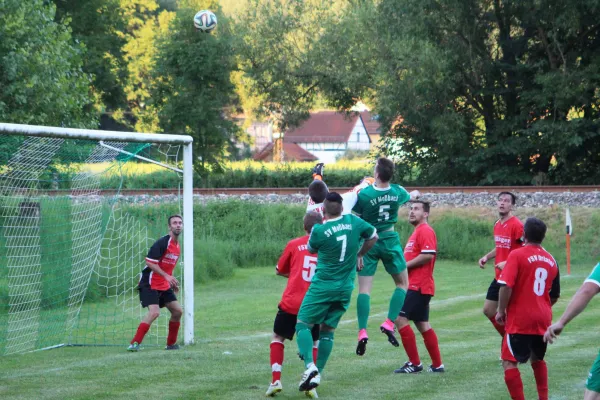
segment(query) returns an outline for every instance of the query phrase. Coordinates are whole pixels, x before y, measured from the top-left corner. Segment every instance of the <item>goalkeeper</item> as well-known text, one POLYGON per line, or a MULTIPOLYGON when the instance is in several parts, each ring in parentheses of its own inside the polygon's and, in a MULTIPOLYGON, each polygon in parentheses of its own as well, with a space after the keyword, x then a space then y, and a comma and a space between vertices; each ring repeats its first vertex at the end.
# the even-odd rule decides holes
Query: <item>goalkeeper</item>
POLYGON ((156 241, 150 249, 146 259, 146 265, 141 274, 141 278, 138 285, 140 300, 142 307, 148 307, 148 312, 139 325, 136 333, 129 346, 128 351, 136 352, 140 349, 140 345, 150 326, 160 315, 160 308, 166 307, 171 312, 166 346, 166 350, 176 350, 180 348, 176 343, 183 310, 175 295, 179 290, 179 281, 172 275, 180 255, 180 247, 178 239, 183 227, 183 221, 181 215, 173 215, 168 218, 169 234, 162 237, 156 241))

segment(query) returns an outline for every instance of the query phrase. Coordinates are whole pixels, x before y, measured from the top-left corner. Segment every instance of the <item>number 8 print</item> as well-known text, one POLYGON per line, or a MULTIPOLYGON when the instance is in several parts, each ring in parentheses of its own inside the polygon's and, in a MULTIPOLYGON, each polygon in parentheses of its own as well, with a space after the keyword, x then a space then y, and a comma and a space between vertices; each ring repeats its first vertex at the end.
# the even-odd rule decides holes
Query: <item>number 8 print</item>
POLYGON ((546 282, 546 278, 548 277, 548 273, 546 269, 542 268, 537 268, 535 272, 535 280, 533 289, 534 293, 538 296, 542 296, 544 294, 545 290, 546 282))

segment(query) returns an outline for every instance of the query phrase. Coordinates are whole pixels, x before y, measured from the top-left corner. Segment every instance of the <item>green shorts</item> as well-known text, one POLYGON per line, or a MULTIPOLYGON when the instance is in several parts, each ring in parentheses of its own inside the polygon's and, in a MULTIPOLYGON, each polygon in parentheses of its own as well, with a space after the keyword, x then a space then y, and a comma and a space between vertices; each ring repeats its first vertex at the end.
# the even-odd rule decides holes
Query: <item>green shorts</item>
POLYGON ((600 392, 600 353, 596 358, 591 368, 586 381, 586 388, 591 391, 600 392))
POLYGON ((353 288, 334 290, 328 290, 317 285, 312 284, 309 288, 304 298, 298 314, 297 320, 309 324, 325 324, 333 328, 336 328, 341 318, 348 308, 350 304, 352 292, 353 288))
POLYGON ((374 276, 380 259, 382 261, 387 272, 391 275, 399 274, 406 269, 406 262, 403 254, 403 250, 400 243, 398 233, 394 231, 388 231, 379 233, 379 238, 371 250, 363 257, 364 265, 363 269, 357 273, 360 276, 374 276))

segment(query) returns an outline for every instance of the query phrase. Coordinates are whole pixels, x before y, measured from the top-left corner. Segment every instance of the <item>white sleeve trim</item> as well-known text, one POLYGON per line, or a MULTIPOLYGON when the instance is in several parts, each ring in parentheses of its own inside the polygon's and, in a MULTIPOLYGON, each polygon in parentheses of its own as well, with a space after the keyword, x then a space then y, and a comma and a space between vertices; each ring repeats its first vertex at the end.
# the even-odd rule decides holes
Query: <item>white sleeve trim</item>
POLYGON ((584 283, 590 282, 588 283, 593 283, 600 287, 600 282, 596 281, 597 280, 589 279, 589 278, 584 281, 584 283))
POLYGON ((155 259, 153 259, 148 257, 144 258, 148 261, 155 263, 157 263, 160 261, 155 259))
POLYGON ((421 254, 435 254, 437 253, 436 250, 423 250, 422 249, 421 254))
POLYGON ((374 228, 374 231, 372 235, 366 240, 370 240, 372 239, 376 236, 377 232, 377 230, 378 229, 374 228))
POLYGON ((508 285, 505 281, 497 280, 497 283, 507 285, 508 287, 508 285))

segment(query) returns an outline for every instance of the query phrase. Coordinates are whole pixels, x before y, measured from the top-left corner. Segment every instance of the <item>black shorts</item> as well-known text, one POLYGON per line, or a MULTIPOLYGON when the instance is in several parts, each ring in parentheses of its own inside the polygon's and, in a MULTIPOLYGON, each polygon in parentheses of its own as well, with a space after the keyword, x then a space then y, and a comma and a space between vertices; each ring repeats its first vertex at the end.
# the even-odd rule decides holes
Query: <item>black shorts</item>
POLYGON ((429 305, 432 295, 423 294, 419 291, 412 290, 408 290, 403 307, 398 315, 414 322, 427 322, 429 319, 429 305))
POLYGON ((543 335, 515 334, 506 334, 502 347, 502 359, 504 360, 521 363, 526 363, 529 359, 532 353, 540 360, 543 360, 546 354, 547 344, 543 339, 543 335))
POLYGON ((177 300, 176 296, 172 288, 165 291, 151 289, 150 285, 146 284, 141 284, 138 286, 140 301, 143 308, 147 307, 150 305, 157 305, 161 308, 165 307, 165 305, 169 303, 177 300))
POLYGON ((499 284, 496 279, 493 279, 489 287, 487 292, 486 299, 487 300, 498 302, 499 298, 499 291, 502 285, 499 284))
MULTIPOLYGON (((277 313, 275 318, 273 332, 278 335, 290 340, 292 340, 295 334, 296 328, 297 319, 297 315, 291 314, 280 309, 277 313)), ((313 341, 319 340, 320 326, 316 323, 311 330, 313 341)))

